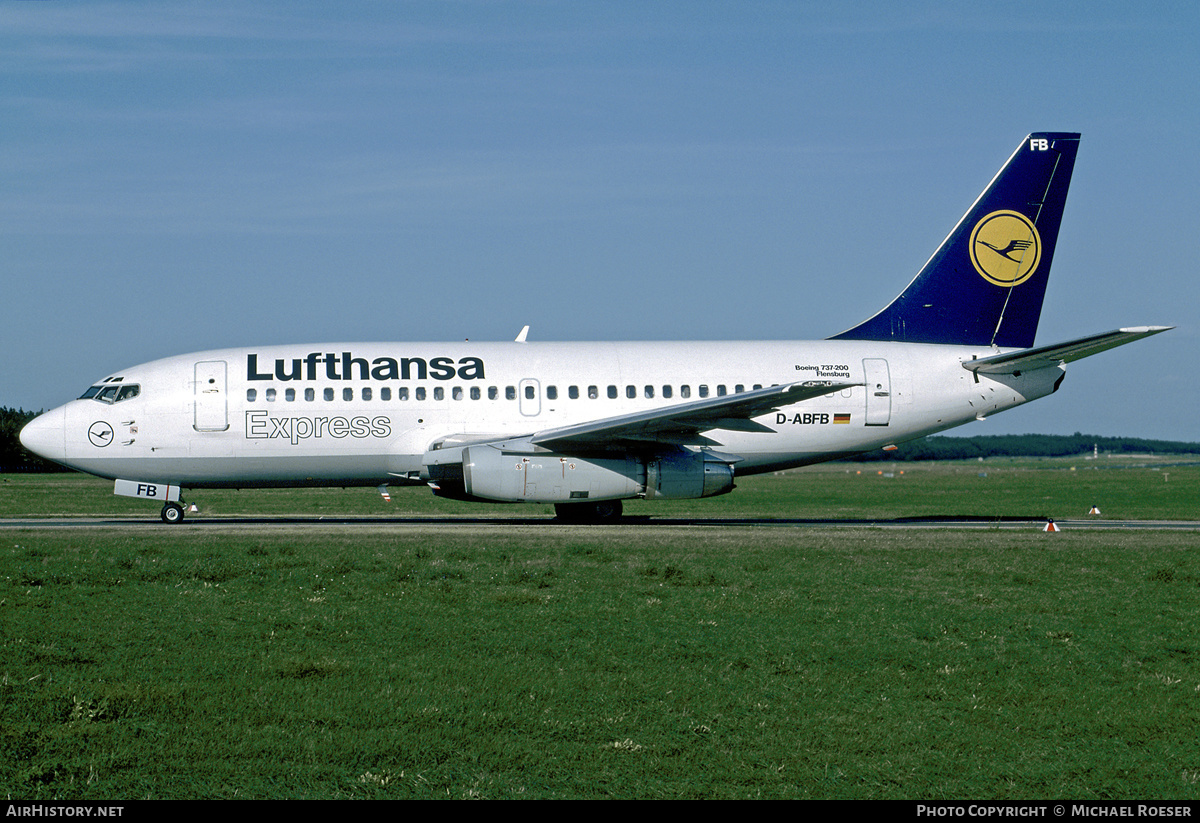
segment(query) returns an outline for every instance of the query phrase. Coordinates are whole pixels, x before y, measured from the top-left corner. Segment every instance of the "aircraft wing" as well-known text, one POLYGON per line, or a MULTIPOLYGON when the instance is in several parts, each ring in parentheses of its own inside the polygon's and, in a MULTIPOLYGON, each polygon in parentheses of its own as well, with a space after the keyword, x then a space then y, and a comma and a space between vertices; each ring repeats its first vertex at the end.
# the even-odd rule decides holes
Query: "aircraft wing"
POLYGON ((1171 329, 1171 326, 1145 326, 1120 329, 1077 339, 1058 344, 1034 348, 962 362, 963 368, 977 373, 990 374, 1015 374, 1070 362, 1171 329))
POLYGON ((536 432, 531 439, 535 445, 557 450, 576 448, 594 449, 625 445, 669 444, 682 445, 721 445, 700 433, 715 429, 754 432, 771 432, 775 431, 751 419, 782 407, 842 390, 862 383, 822 381, 805 381, 707 399, 536 432))

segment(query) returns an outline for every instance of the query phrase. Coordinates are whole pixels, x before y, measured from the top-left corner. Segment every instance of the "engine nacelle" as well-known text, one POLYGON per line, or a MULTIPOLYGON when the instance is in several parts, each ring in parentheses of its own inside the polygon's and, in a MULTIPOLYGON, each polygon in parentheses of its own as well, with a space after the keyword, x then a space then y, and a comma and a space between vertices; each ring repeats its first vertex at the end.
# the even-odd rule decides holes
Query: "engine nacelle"
POLYGON ((676 499, 706 497, 725 493, 733 489, 733 469, 730 463, 706 453, 681 449, 646 461, 631 456, 582 458, 558 453, 506 449, 495 445, 483 444, 462 448, 461 479, 463 493, 470 498, 509 502, 563 503, 627 499, 638 497, 676 499))
POLYGON ((659 457, 646 463, 645 498, 650 499, 656 498, 673 499, 691 499, 718 495, 730 492, 734 487, 733 465, 706 452, 679 450, 659 457))
POLYGON ((463 480, 466 493, 475 497, 506 502, 545 502, 556 503, 589 500, 610 500, 636 497, 642 490, 644 473, 637 460, 629 457, 585 460, 549 452, 514 452, 490 445, 469 446, 463 450, 463 480))

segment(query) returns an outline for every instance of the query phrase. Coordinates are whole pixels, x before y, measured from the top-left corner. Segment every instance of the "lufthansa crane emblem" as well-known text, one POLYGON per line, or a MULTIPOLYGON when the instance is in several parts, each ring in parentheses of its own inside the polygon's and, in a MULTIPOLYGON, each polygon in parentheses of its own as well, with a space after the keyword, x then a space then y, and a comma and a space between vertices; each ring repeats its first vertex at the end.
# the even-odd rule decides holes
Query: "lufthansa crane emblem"
POLYGON ((1036 228, 1030 219, 1018 212, 1009 210, 999 210, 991 213, 982 218, 972 232, 969 247, 971 259, 976 271, 990 283, 1005 288, 1011 288, 1028 280, 1038 268, 1041 254, 1041 240, 1036 228))
POLYGON ((91 425, 88 431, 88 436, 91 443, 97 447, 107 447, 113 440, 114 431, 109 423, 102 421, 97 421, 91 425))

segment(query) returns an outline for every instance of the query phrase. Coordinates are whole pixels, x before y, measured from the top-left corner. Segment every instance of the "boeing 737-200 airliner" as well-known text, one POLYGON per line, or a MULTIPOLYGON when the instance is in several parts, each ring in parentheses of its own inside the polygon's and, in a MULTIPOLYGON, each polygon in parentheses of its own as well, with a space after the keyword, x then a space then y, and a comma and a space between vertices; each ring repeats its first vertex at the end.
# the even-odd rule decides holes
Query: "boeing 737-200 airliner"
POLYGON ((1033 345, 1079 140, 1075 133, 1035 133, 1027 136, 914 279, 893 302, 863 323, 825 340, 793 342, 525 342, 525 333, 506 343, 342 343, 226 349, 174 357, 116 371, 87 389, 80 398, 33 419, 20 434, 26 448, 52 461, 115 481, 115 493, 159 501, 167 523, 184 519, 181 489, 324 486, 427 484, 437 495, 473 501, 553 503, 562 520, 597 521, 620 516, 622 499, 701 498, 731 492, 736 478, 849 456, 959 426, 1050 394, 1060 388, 1068 362, 1166 330, 1162 325, 1125 328, 1049 346, 1033 345))

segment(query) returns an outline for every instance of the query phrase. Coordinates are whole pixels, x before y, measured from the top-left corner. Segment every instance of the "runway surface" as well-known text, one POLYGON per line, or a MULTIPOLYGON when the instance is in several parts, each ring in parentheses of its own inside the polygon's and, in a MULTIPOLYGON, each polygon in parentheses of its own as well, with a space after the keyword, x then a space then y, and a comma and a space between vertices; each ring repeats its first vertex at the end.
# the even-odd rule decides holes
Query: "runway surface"
MULTIPOLYGON (((646 516, 629 516, 614 524, 590 525, 560 523, 551 517, 311 517, 208 517, 194 515, 180 524, 168 525, 155 518, 0 518, 0 529, 141 529, 280 528, 314 527, 350 530, 357 528, 460 528, 466 526, 573 528, 618 528, 635 529, 643 527, 735 528, 740 527, 775 528, 866 529, 975 529, 1044 530, 1048 522, 1042 518, 1004 518, 939 517, 882 519, 674 518, 646 516)), ((1060 531, 1090 530, 1153 530, 1200 531, 1200 521, 1079 519, 1054 521, 1060 531)))

